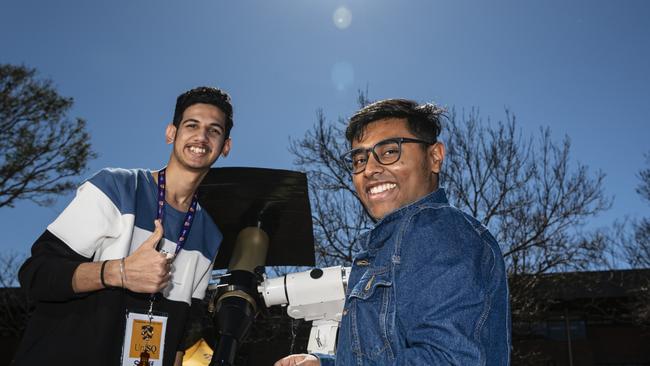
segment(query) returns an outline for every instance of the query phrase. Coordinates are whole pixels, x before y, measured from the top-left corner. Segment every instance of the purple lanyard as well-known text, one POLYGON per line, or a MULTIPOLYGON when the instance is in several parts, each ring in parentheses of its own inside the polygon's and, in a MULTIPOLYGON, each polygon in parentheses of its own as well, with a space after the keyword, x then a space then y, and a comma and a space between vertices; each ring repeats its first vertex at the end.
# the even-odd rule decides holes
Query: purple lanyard
MULTIPOLYGON (((184 222, 181 228, 176 248, 174 255, 177 255, 184 246, 190 231, 194 218, 198 199, 195 191, 190 206, 185 216, 184 222)), ((163 169, 158 172, 158 200, 157 219, 160 220, 162 226, 163 221, 165 201, 165 174, 166 168, 163 169)))

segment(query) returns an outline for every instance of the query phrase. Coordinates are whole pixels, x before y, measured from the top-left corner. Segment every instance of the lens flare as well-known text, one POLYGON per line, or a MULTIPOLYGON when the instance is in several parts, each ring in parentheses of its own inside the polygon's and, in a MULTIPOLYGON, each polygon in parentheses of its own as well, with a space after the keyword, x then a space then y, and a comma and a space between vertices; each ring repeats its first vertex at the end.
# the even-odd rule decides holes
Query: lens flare
POLYGON ((337 8, 333 14, 333 21, 335 26, 340 29, 345 29, 349 27, 351 23, 352 19, 352 14, 350 10, 343 6, 337 8))
POLYGON ((346 89, 353 84, 354 80, 354 71, 352 66, 347 62, 338 62, 333 65, 331 72, 331 79, 333 83, 337 90, 342 91, 346 89))

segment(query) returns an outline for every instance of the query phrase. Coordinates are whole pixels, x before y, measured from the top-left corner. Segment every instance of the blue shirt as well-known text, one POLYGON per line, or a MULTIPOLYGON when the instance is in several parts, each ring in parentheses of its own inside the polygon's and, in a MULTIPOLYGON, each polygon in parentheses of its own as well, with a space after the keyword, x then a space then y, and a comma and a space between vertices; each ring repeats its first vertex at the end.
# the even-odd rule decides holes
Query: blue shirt
POLYGON ((444 189, 439 189, 418 201, 390 213, 362 238, 363 248, 354 260, 348 284, 348 291, 339 333, 336 358, 320 357, 323 365, 509 365, 510 335, 510 317, 507 282, 503 258, 499 246, 488 230, 475 219, 449 204, 444 189))

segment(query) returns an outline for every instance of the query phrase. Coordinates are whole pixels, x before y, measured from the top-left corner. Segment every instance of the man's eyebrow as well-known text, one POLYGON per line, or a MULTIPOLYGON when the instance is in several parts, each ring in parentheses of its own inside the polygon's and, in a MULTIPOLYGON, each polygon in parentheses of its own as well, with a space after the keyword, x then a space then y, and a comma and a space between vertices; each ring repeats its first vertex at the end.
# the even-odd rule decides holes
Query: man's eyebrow
MULTIPOLYGON (((214 121, 210 123, 210 126, 214 127, 218 127, 223 130, 226 128, 219 122, 221 121, 214 121)), ((200 121, 194 118, 189 118, 187 119, 182 121, 181 124, 184 124, 189 122, 200 123, 200 121)))
POLYGON ((188 122, 192 122, 199 123, 199 121, 193 118, 189 118, 187 119, 182 121, 181 124, 187 123, 188 122))
POLYGON ((210 126, 214 127, 218 127, 223 130, 226 128, 220 123, 216 121, 211 123, 210 122, 210 126))

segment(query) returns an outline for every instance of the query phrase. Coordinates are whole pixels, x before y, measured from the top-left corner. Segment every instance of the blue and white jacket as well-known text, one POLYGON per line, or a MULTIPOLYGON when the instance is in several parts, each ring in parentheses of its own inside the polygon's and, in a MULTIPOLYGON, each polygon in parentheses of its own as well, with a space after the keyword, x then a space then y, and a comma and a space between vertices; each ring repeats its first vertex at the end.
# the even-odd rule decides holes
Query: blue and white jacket
MULTIPOLYGON (((125 312, 148 309, 149 294, 139 294, 119 289, 108 289, 77 295, 72 289, 72 277, 77 266, 84 262, 118 259, 132 254, 153 231, 157 205, 157 183, 150 172, 145 170, 103 169, 78 187, 76 196, 33 245, 32 255, 21 268, 19 275, 21 285, 35 302, 36 306, 16 356, 15 365, 62 364, 119 365, 123 339, 125 312)), ((198 206, 192 227, 184 247, 174 259, 170 284, 161 293, 153 309, 168 316, 165 344, 164 365, 171 365, 177 350, 181 348, 191 304, 204 298, 212 266, 223 236, 205 210, 198 206)), ((173 253, 185 214, 165 204, 163 249, 173 253)))

